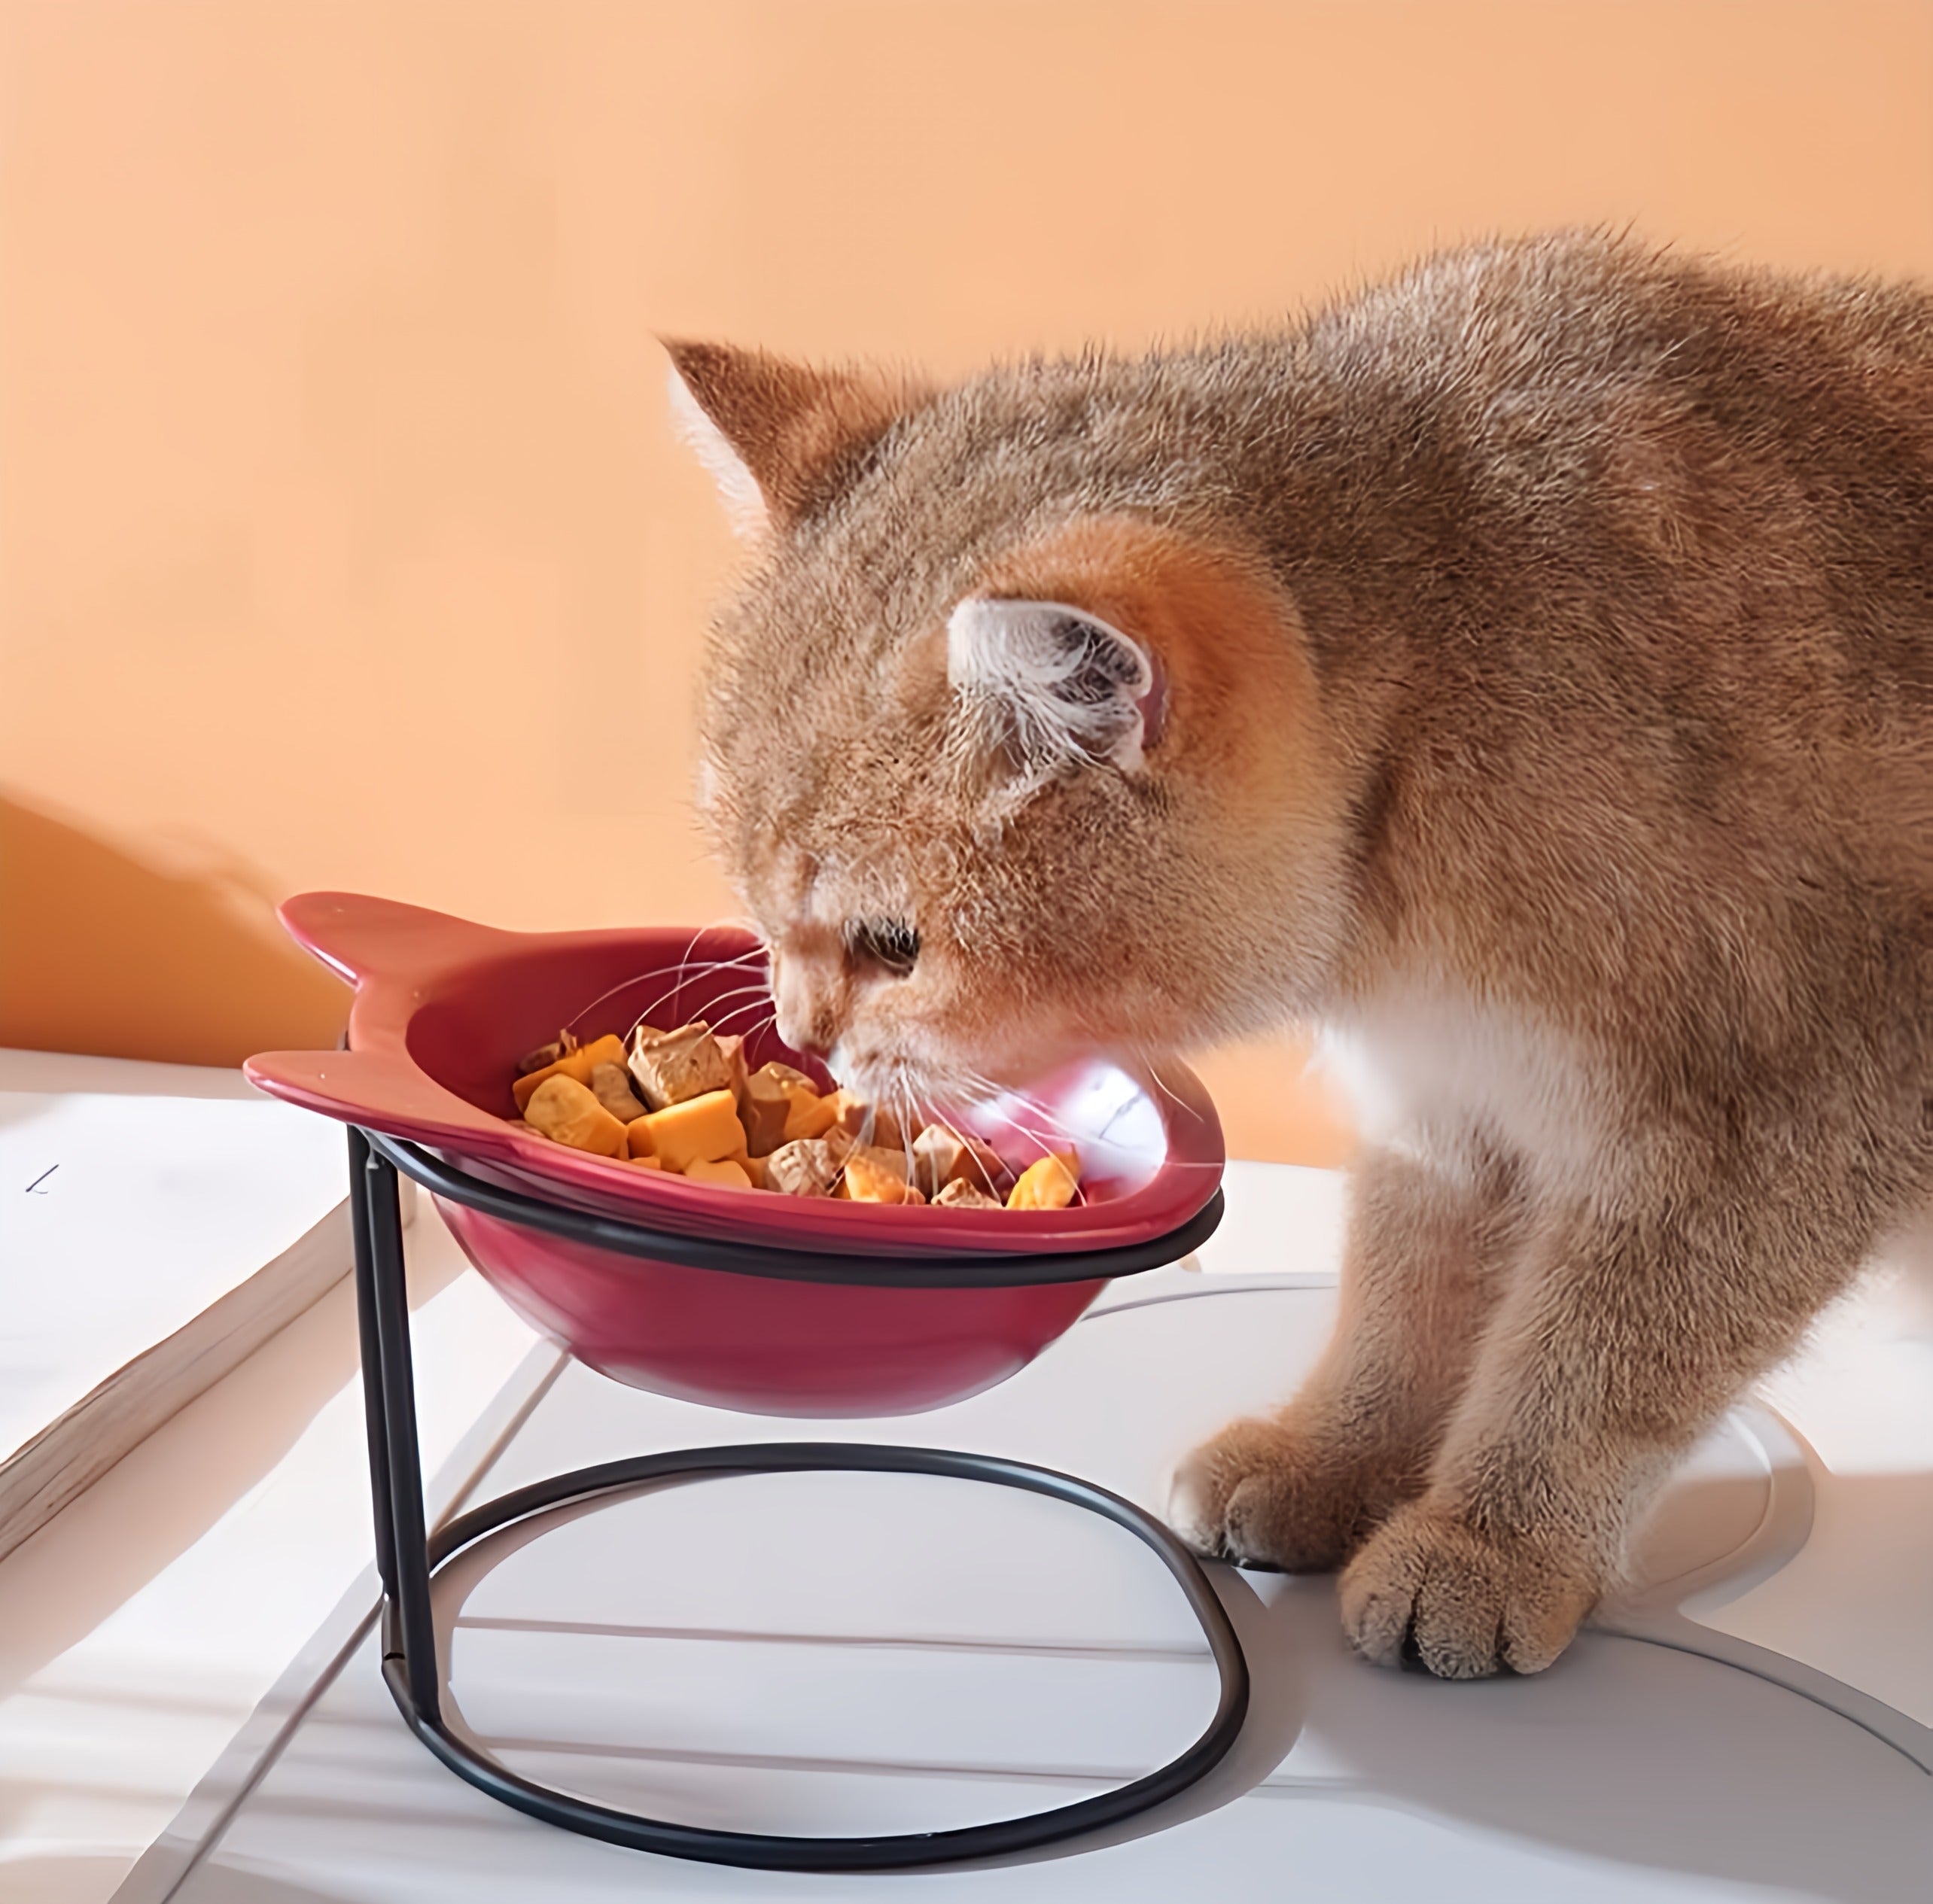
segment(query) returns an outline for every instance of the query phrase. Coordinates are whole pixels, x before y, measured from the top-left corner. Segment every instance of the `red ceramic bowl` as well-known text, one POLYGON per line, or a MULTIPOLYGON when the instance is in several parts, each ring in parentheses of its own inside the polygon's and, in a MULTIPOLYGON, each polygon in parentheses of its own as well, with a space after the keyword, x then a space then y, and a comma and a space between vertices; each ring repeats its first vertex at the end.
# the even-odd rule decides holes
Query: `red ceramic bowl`
MULTIPOLYGON (((763 958, 750 935, 724 929, 515 934, 368 897, 321 893, 290 900, 281 915, 294 938, 355 985, 346 1051, 264 1053, 244 1067, 260 1088, 304 1107, 425 1147, 472 1176, 522 1194, 658 1230, 824 1261, 881 1256, 970 1262, 1143 1245, 1187 1224, 1215 1194, 1225 1161, 1219 1121, 1198 1080, 1175 1066, 1158 1081, 1102 1057, 1073 1066, 960 1118, 1016 1166, 1070 1142, 1083 1159, 1083 1202, 1063 1212, 1032 1213, 879 1206, 719 1188, 596 1158, 513 1130, 509 1084, 518 1056, 568 1025, 585 1039, 645 1018, 665 1027, 705 1017, 719 1030, 744 1030, 751 1066, 780 1058, 826 1080, 823 1069, 787 1049, 771 1028, 763 958)), ((554 1236, 438 1197, 438 1208, 471 1261, 518 1312, 595 1369, 635 1386, 753 1412, 820 1416, 907 1412, 960 1398, 1015 1373, 1073 1322, 1103 1285, 1098 1279, 945 1288, 811 1280, 689 1267, 554 1236)))

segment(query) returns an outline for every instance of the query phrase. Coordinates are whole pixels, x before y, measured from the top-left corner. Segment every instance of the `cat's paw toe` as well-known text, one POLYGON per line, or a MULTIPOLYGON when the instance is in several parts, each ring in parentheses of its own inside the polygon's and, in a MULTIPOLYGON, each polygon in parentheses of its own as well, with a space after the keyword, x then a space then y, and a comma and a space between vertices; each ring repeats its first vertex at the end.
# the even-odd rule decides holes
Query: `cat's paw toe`
POLYGON ((1417 1505, 1399 1512, 1368 1542, 1344 1572, 1338 1587, 1344 1631, 1354 1650, 1377 1663, 1397 1665, 1409 1650, 1432 1674, 1450 1679, 1472 1679, 1508 1669, 1523 1674, 1544 1670, 1563 1652, 1598 1595, 1587 1567, 1528 1541, 1499 1542, 1451 1515, 1417 1505))
POLYGON ((1176 1471, 1169 1490, 1168 1519, 1178 1533, 1198 1551, 1212 1557, 1292 1571, 1325 1571, 1341 1564, 1371 1516, 1359 1477, 1326 1472, 1294 1433, 1271 1422, 1241 1421, 1193 1452, 1176 1471))
POLYGON ((1219 1557, 1223 1528, 1223 1511, 1233 1484, 1225 1482, 1211 1443, 1195 1450, 1176 1468, 1168 1482, 1165 1513, 1169 1527, 1198 1553, 1219 1557))

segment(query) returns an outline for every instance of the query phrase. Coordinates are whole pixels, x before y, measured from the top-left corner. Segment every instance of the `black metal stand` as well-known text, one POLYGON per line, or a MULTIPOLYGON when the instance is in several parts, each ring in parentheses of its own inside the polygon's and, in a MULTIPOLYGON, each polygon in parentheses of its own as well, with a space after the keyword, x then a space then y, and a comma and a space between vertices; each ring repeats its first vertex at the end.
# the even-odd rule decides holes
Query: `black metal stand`
POLYGON ((1221 1214, 1220 1197, 1174 1235, 1134 1249, 1049 1257, 923 1259, 918 1264, 744 1247, 664 1233, 529 1198, 481 1182, 415 1146, 352 1127, 349 1136, 357 1294, 378 1565, 384 1591, 382 1670, 398 1709, 417 1737, 450 1769, 494 1798, 546 1822, 627 1847, 701 1861, 762 1869, 843 1872, 909 1868, 1009 1854, 1071 1838, 1146 1811, 1195 1783, 1227 1753, 1241 1728, 1250 1694, 1246 1663, 1233 1629, 1201 1566, 1164 1527, 1124 1499, 1072 1477, 987 1455, 890 1445, 799 1442, 689 1449, 626 1459, 565 1473, 485 1503, 426 1537, 397 1173, 400 1169, 440 1195, 535 1227, 630 1253, 744 1273, 848 1282, 1010 1283, 1128 1274, 1176 1259, 1212 1232, 1221 1214), (581 1799, 521 1778, 455 1734, 443 1720, 430 1583, 437 1567, 487 1533, 556 1506, 674 1477, 826 1471, 917 1473, 988 1482, 1044 1495, 1098 1513, 1138 1537, 1168 1567, 1201 1624, 1220 1674, 1220 1700, 1208 1727, 1183 1753, 1155 1771, 1113 1790, 1027 1817, 947 1831, 857 1837, 801 1837, 711 1830, 640 1816, 581 1799))

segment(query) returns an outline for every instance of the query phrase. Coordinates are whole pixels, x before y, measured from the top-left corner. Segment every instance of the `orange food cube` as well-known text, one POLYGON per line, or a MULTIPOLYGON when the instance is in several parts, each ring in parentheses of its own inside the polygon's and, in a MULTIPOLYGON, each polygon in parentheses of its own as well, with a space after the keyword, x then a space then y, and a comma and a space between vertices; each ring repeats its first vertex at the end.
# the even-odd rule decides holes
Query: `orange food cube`
POLYGON ((730 1158, 716 1160, 696 1159, 686 1166, 683 1173, 689 1180, 749 1190, 752 1186, 750 1177, 738 1161, 730 1158))
POLYGON ((661 1160, 653 1155, 634 1155, 626 1160, 631 1163, 645 1169, 662 1171, 665 1167, 661 1160))
POLYGON ((525 1106, 525 1121, 550 1139, 594 1154, 610 1157, 624 1156, 627 1145, 625 1127, 605 1109, 586 1084, 566 1075, 554 1075, 537 1086, 525 1106))
POLYGON ((906 1177, 903 1154, 859 1151, 850 1156, 845 1163, 843 1185, 851 1200, 888 1204, 924 1203, 926 1198, 906 1177), (896 1170, 889 1159, 899 1155, 902 1167, 896 1170))
POLYGON ((732 1092, 721 1088, 647 1114, 629 1127, 634 1133, 641 1124, 647 1140, 646 1147, 670 1169, 683 1171, 694 1161, 716 1162, 731 1158, 747 1151, 746 1133, 738 1118, 732 1092))
POLYGON ((1073 1198, 1079 1178, 1079 1166, 1075 1152, 1043 1157, 1021 1172, 1008 1197, 1006 1208, 1021 1210, 1054 1210, 1066 1207, 1073 1198))
POLYGON ((588 1068, 582 1078, 576 1076, 575 1053, 548 1066, 516 1078, 511 1087, 520 1117, 525 1112, 531 1098, 542 1084, 556 1077, 565 1077, 588 1084, 588 1068))
POLYGON ((839 1122, 839 1108, 832 1096, 821 1097, 808 1087, 797 1089, 790 1093, 791 1106, 783 1131, 784 1141, 789 1142, 822 1137, 839 1122))
POLYGON ((569 1054, 553 1065, 515 1079, 511 1088, 520 1113, 527 1115, 527 1106, 537 1090, 553 1077, 564 1077, 588 1087, 596 1065, 605 1063, 623 1063, 624 1048, 622 1039, 608 1034, 569 1054))

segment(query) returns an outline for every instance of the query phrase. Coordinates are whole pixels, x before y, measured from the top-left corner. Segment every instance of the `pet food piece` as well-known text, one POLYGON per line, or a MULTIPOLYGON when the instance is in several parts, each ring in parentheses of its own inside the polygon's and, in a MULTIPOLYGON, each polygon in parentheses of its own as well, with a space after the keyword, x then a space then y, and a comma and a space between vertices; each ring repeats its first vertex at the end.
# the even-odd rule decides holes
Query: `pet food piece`
POLYGON ((741 1103, 747 1080, 747 1069, 744 1050, 744 1038, 740 1034, 715 1035, 717 1045, 726 1060, 728 1078, 726 1087, 741 1103))
POLYGON ((856 1147, 856 1150, 867 1157, 881 1168, 899 1177, 903 1182, 912 1183, 915 1179, 910 1159, 905 1150, 898 1148, 876 1143, 856 1147))
POLYGON ((1055 1210, 1066 1207, 1073 1200, 1079 1176, 1079 1166, 1075 1152, 1043 1157, 1021 1173, 1007 1198, 1006 1208, 1019 1210, 1055 1210))
POLYGON ((715 1162, 731 1158, 747 1151, 746 1134, 729 1090, 720 1088, 647 1115, 629 1127, 635 1134, 641 1125, 646 1142, 640 1147, 659 1157, 668 1169, 683 1172, 694 1161, 715 1162))
POLYGON ((830 1096, 822 1097, 808 1086, 790 1093, 790 1109, 782 1133, 787 1142, 823 1137, 838 1125, 838 1111, 830 1096))
POLYGON ((696 1160, 686 1166, 683 1173, 689 1181, 714 1184, 735 1188, 748 1189, 753 1187, 750 1177, 739 1162, 729 1158, 718 1160, 696 1160))
POLYGON ((934 1207, 1000 1209, 1003 1206, 998 1198, 990 1194, 970 1180, 962 1178, 948 1180, 930 1200, 934 1207))
POLYGON ((586 1084, 567 1075, 552 1075, 534 1090, 526 1106, 526 1121, 551 1139, 598 1156, 624 1157, 627 1150, 626 1127, 604 1108, 586 1084))
POLYGON ((830 1195, 848 1148, 842 1133, 829 1138, 802 1140, 786 1144, 764 1160, 766 1188, 775 1193, 799 1197, 824 1197, 830 1195))
POLYGON ((926 1199, 906 1175, 904 1153, 857 1149, 846 1160, 843 1182, 851 1200, 884 1204, 924 1204, 926 1199), (897 1157, 900 1167, 896 1169, 890 1160, 897 1157))
POLYGON ((551 1067, 579 1048, 578 1040, 567 1028, 560 1030, 556 1039, 528 1053, 517 1062, 516 1070, 519 1076, 551 1067))
POLYGON ((662 1172, 665 1167, 662 1160, 654 1155, 641 1155, 632 1154, 625 1160, 641 1167, 662 1172))
POLYGON ((772 1061, 747 1077, 739 1096, 741 1116, 747 1133, 749 1151, 754 1156, 769 1155, 786 1142, 786 1126, 791 1115, 793 1099, 801 1092, 813 1093, 811 1080, 790 1066, 772 1061))
POLYGON ((753 1188, 761 1189, 766 1188, 765 1176, 769 1158, 752 1157, 747 1151, 741 1150, 734 1153, 729 1159, 721 1160, 732 1162, 744 1171, 753 1188))
POLYGON ((606 1062, 595 1066, 589 1081, 590 1088, 605 1108, 626 1126, 645 1115, 646 1107, 637 1100, 630 1087, 629 1074, 622 1064, 606 1062))
POLYGON ((655 1112, 721 1090, 731 1091, 733 1080, 729 1062, 708 1025, 700 1020, 663 1033, 642 1026, 634 1033, 628 1061, 630 1075, 647 1110, 655 1112))
POLYGON ((854 1142, 865 1142, 874 1147, 897 1151, 905 1149, 905 1136, 896 1118, 891 1112, 873 1106, 854 1091, 844 1088, 830 1093, 824 1101, 835 1108, 835 1121, 854 1142))
POLYGON ((553 1076, 564 1076, 588 1087, 595 1068, 600 1063, 623 1063, 624 1054, 623 1041, 613 1034, 601 1037, 568 1054, 551 1066, 516 1078, 511 1087, 520 1114, 525 1114, 531 1096, 540 1085, 553 1076))
POLYGON ((767 1079, 789 1090, 802 1090, 817 1093, 817 1087, 810 1076, 794 1067, 780 1061, 769 1061, 753 1076, 767 1079))
POLYGON ((957 1132, 946 1125, 936 1123, 926 1127, 912 1144, 915 1181, 930 1199, 937 1200, 940 1191, 950 1182, 965 1182, 991 1196, 1006 1173, 1001 1158, 989 1145, 957 1132))

